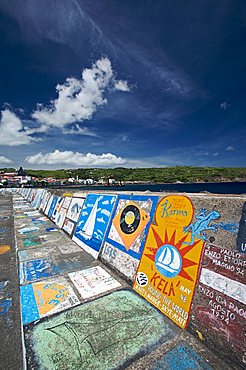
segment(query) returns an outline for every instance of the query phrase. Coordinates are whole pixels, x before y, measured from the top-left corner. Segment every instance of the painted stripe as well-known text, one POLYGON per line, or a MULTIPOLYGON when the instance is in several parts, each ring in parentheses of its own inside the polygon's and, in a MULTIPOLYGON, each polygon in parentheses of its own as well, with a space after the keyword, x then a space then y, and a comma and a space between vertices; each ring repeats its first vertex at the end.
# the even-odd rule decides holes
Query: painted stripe
POLYGON ((201 270, 200 282, 228 296, 244 304, 246 304, 246 287, 245 285, 241 283, 226 277, 222 275, 204 268, 201 270))

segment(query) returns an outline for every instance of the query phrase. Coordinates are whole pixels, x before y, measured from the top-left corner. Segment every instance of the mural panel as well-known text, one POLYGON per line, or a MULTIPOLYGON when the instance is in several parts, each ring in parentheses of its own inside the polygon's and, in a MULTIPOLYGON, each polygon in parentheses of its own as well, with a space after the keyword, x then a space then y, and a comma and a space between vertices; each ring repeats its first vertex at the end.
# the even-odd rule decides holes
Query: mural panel
POLYGON ((20 284, 25 284, 23 283, 31 282, 52 276, 56 275, 62 272, 61 271, 61 270, 55 261, 55 259, 50 257, 46 257, 48 258, 41 258, 36 260, 32 260, 23 262, 20 262, 19 274, 20 280, 20 284))
POLYGON ((245 276, 246 256, 237 252, 210 244, 205 247, 201 273, 194 300, 191 319, 189 327, 192 331, 200 331, 205 340, 216 348, 220 349, 224 357, 229 356, 231 360, 235 361, 242 367, 246 357, 245 346, 242 344, 245 343, 246 296, 245 276))
POLYGON ((68 209, 67 218, 74 222, 77 222, 83 205, 85 199, 83 198, 72 198, 68 209))
POLYGON ((62 228, 67 215, 67 211, 68 211, 67 209, 62 207, 59 212, 58 212, 56 217, 56 221, 55 221, 58 227, 61 228, 62 228))
POLYGON ((31 211, 26 211, 22 212, 27 216, 29 217, 32 216, 39 216, 40 214, 38 210, 29 210, 31 211))
POLYGON ((40 206, 40 210, 43 211, 46 209, 48 202, 51 196, 51 193, 47 191, 43 198, 43 199, 40 206))
POLYGON ((72 235, 73 231, 75 227, 75 223, 66 218, 64 223, 63 225, 63 229, 68 235, 72 235))
POLYGON ((64 208, 68 209, 71 202, 72 197, 66 196, 64 197, 63 208, 64 208))
POLYGON ((18 250, 28 249, 40 247, 47 244, 55 244, 53 243, 59 244, 66 241, 65 235, 64 234, 60 232, 61 233, 55 232, 57 233, 49 233, 49 235, 42 233, 38 233, 38 235, 29 234, 25 235, 24 234, 25 238, 21 239, 17 238, 17 242, 18 250))
POLYGON ((168 340, 174 336, 174 331, 165 322, 162 315, 138 296, 128 291, 118 291, 93 301, 71 309, 45 321, 37 324, 32 328, 26 328, 26 332, 28 368, 35 368, 39 367, 50 370, 61 369, 101 369, 106 370, 126 367, 134 358, 142 356, 155 346, 168 340))
POLYGON ((110 216, 116 200, 116 196, 112 195, 89 194, 87 196, 81 213, 72 239, 80 246, 89 253, 95 258, 97 258, 99 253, 106 230, 109 222, 110 216))
POLYGON ((30 282, 31 283, 36 281, 45 279, 57 275, 83 269, 88 267, 88 265, 91 261, 92 257, 83 253, 77 254, 71 254, 64 256, 49 256, 37 259, 20 262, 19 274, 20 276, 20 283, 23 284, 30 282))
MULTIPOLYGON (((76 253, 81 251, 80 247, 73 243, 66 240, 64 240, 57 243, 50 243, 50 245, 45 246, 41 245, 41 242, 39 248, 29 248, 25 250, 18 251, 18 257, 21 262, 30 260, 34 259, 38 259, 44 257, 62 254, 67 254, 76 253)), ((39 245, 36 245, 36 247, 39 246, 39 245)))
POLYGON ((10 308, 12 305, 12 300, 10 288, 10 282, 8 281, 4 281, 0 282, 0 319, 4 316, 7 321, 8 319, 8 315, 10 308))
POLYGON ((53 197, 50 207, 48 211, 48 216, 50 219, 55 209, 56 205, 58 201, 58 196, 54 195, 56 196, 53 196, 53 197))
POLYGON ((102 259, 111 265, 127 277, 133 281, 134 279, 139 262, 143 249, 146 237, 154 212, 158 200, 158 196, 153 196, 119 195, 116 204, 115 209, 112 215, 112 220, 106 236, 104 245, 102 251, 102 259))
POLYGON ((55 313, 60 312, 75 305, 79 303, 79 300, 74 292, 72 287, 64 277, 60 277, 43 281, 38 283, 28 284, 20 287, 21 302, 22 308, 22 321, 24 325, 31 322, 55 313))
POLYGON ((51 216, 51 220, 55 222, 56 223, 57 218, 62 207, 64 200, 64 198, 62 197, 58 197, 58 199, 55 207, 53 212, 51 216))
POLYGON ((44 210, 44 212, 48 217, 48 213, 50 208, 53 201, 54 195, 51 195, 48 201, 47 205, 44 210))
POLYGON ((187 327, 190 313, 190 308, 196 283, 200 260, 203 249, 204 243, 199 234, 193 235, 188 232, 188 228, 192 221, 194 212, 192 202, 188 197, 180 195, 170 195, 162 198, 156 209, 155 216, 155 222, 152 223, 147 239, 139 266, 138 271, 134 285, 134 289, 146 299, 153 304, 178 325, 183 328, 187 327))
POLYGON ((44 191, 45 190, 39 189, 38 189, 36 193, 35 197, 32 203, 32 207, 34 208, 38 208, 41 202, 44 191))
POLYGON ((154 370, 186 370, 190 369, 199 370, 213 370, 189 345, 182 343, 173 348, 164 355, 151 369, 154 370))
POLYGON ((68 275, 83 298, 86 299, 105 292, 121 286, 121 284, 116 280, 106 271, 100 266, 96 266, 85 270, 69 273, 68 275))

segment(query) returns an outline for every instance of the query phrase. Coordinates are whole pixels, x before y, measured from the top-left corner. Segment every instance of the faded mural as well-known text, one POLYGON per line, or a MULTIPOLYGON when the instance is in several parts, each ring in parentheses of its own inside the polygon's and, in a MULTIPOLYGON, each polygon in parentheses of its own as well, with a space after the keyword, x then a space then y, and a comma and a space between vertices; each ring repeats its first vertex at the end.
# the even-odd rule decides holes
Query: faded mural
POLYGON ((26 339, 29 344, 27 352, 28 368, 36 368, 37 363, 43 368, 51 370, 68 368, 79 369, 102 369, 107 370, 122 367, 136 356, 142 356, 155 345, 166 341, 175 336, 169 325, 165 324, 163 316, 146 302, 132 292, 126 291, 118 291, 70 310, 36 325, 32 328, 26 330, 26 339), (36 352, 33 358, 32 352, 36 352))
POLYGON ((96 266, 85 270, 73 272, 68 274, 69 278, 70 278, 81 295, 82 298, 86 299, 94 296, 108 291, 121 286, 121 284, 116 280, 106 271, 100 266, 96 266))
POLYGON ((245 307, 246 301, 245 269, 246 265, 246 256, 238 252, 208 244, 205 248, 200 278, 196 291, 189 328, 194 332, 198 331, 201 332, 203 337, 207 341, 213 346, 221 349, 223 356, 228 356, 241 365, 246 362, 245 339, 246 329, 245 325, 246 313, 245 307))

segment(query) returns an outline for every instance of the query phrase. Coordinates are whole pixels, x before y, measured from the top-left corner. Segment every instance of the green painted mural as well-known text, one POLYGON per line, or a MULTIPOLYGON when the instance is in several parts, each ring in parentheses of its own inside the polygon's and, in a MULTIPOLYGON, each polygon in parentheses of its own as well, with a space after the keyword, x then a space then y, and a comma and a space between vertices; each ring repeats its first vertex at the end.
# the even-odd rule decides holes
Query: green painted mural
POLYGON ((165 322, 162 314, 134 293, 123 289, 73 309, 26 329, 28 369, 34 368, 54 370, 71 369, 113 369, 120 366, 143 354, 152 347, 168 340, 174 336, 173 330, 165 322))

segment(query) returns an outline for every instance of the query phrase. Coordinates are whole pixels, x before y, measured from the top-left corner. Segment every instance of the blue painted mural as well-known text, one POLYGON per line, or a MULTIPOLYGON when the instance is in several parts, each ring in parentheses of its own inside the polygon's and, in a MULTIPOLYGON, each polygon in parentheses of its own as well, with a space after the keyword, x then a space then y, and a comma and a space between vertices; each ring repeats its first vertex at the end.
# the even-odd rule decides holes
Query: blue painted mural
POLYGON ((197 353, 195 353, 191 347, 185 344, 180 344, 175 347, 166 353, 151 369, 154 370, 186 370, 190 369, 199 370, 213 370, 197 353))
POLYGON ((206 231, 211 230, 217 233, 219 229, 236 234, 237 234, 239 226, 237 223, 229 223, 221 222, 216 224, 211 222, 220 218, 221 214, 218 211, 214 210, 210 212, 205 208, 201 208, 198 213, 195 217, 198 221, 191 223, 186 227, 184 227, 184 232, 191 232, 191 241, 187 242, 183 242, 183 244, 192 245, 195 241, 195 239, 201 239, 206 242, 208 239, 206 235, 206 231))
POLYGON ((58 278, 54 278, 44 281, 32 284, 27 284, 23 286, 20 286, 21 303, 22 313, 22 321, 24 325, 31 322, 39 319, 46 316, 62 311, 75 305, 79 303, 79 301, 73 290, 72 286, 71 286, 63 276, 58 278))
POLYGON ((99 253, 109 220, 117 197, 114 195, 88 194, 85 201, 74 233, 73 240, 79 245, 86 250, 96 258, 97 258, 99 253))
POLYGON ((44 278, 56 275, 61 273, 61 271, 60 267, 56 264, 54 259, 52 258, 42 258, 40 259, 22 262, 20 264, 20 269, 19 273, 20 277, 20 283, 22 284, 26 282, 31 282, 44 278))
POLYGON ((35 197, 32 203, 32 207, 34 208, 38 208, 41 202, 43 194, 44 194, 44 190, 40 189, 37 192, 35 197))
POLYGON ((59 211, 63 203, 64 199, 63 197, 58 197, 56 204, 56 205, 53 212, 51 216, 51 220, 56 221, 57 214, 59 211))
POLYGON ((58 196, 54 196, 51 203, 50 207, 48 211, 48 216, 50 219, 52 215, 56 206, 58 200, 58 196))

